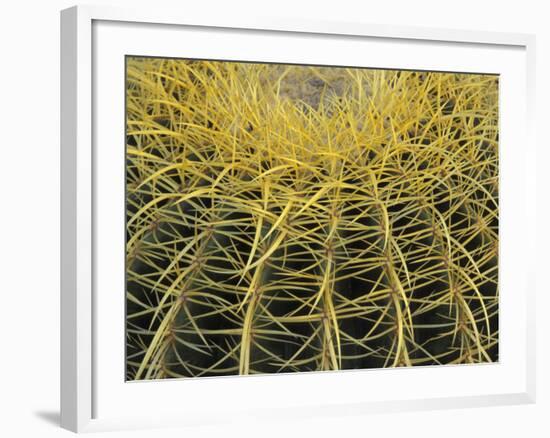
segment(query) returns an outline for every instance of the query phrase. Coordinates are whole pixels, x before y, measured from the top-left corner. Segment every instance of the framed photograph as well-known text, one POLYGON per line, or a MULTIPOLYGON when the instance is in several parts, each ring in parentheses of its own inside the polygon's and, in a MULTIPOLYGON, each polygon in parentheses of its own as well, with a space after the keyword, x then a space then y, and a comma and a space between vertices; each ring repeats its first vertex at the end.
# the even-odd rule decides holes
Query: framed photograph
POLYGON ((246 19, 233 23, 171 11, 76 7, 62 11, 61 53, 62 93, 62 219, 61 424, 70 431, 85 431, 221 423, 248 417, 276 418, 527 403, 534 402, 534 279, 527 254, 534 252, 534 166, 535 147, 532 130, 534 82, 534 36, 524 35, 300 20, 246 19))

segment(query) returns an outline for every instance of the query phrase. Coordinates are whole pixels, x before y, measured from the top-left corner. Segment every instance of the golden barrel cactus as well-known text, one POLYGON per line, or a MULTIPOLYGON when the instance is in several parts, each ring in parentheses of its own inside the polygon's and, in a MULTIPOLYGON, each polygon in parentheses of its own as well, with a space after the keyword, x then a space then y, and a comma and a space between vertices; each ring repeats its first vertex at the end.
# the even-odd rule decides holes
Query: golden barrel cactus
POLYGON ((485 75, 127 57, 127 380, 491 362, 498 360, 498 76, 485 75))

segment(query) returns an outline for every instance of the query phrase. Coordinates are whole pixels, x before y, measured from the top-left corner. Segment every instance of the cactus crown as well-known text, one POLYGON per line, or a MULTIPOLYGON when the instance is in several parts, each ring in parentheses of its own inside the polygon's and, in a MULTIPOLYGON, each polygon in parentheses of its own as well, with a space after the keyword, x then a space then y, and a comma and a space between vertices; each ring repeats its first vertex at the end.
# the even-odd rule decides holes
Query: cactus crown
POLYGON ((145 379, 488 362, 498 359, 498 76, 485 75, 179 60, 128 57, 127 70, 127 379, 145 379))

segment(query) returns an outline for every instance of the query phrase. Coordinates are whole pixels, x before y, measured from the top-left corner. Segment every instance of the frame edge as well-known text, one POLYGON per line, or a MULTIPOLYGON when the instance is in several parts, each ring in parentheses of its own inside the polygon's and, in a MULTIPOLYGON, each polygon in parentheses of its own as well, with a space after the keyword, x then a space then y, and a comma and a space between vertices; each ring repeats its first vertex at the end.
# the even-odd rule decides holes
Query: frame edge
POLYGON ((74 432, 83 431, 92 418, 92 357, 91 254, 91 211, 91 18, 87 9, 75 6, 61 11, 60 16, 60 87, 61 91, 60 162, 60 216, 61 220, 60 295, 60 344, 61 348, 60 367, 60 426, 74 432))
MULTIPOLYGON (((528 324, 527 329, 526 374, 526 389, 527 403, 534 405, 537 401, 537 389, 536 385, 537 379, 537 330, 536 303, 539 290, 537 278, 537 271, 533 264, 530 269, 528 282, 527 315, 528 324)), ((526 120, 527 142, 528 149, 536 159, 539 153, 536 137, 536 53, 537 47, 535 34, 526 34, 524 45, 526 53, 526 111, 527 115, 526 120)), ((535 209, 530 218, 530 226, 537 231, 537 212, 538 202, 537 187, 538 177, 535 165, 535 172, 528 172, 529 178, 528 183, 530 190, 529 204, 535 209)), ((533 253, 537 254, 537 242, 534 237, 530 244, 533 253)))
POLYGON ((61 11, 60 15, 61 21, 60 63, 61 113, 61 151, 60 164, 61 168, 60 183, 60 214, 61 256, 60 265, 61 305, 60 341, 61 347, 60 370, 60 395, 61 409, 60 423, 62 427, 76 432, 77 426, 77 382, 76 307, 76 215, 76 148, 76 71, 77 51, 76 36, 77 32, 76 7, 61 11))

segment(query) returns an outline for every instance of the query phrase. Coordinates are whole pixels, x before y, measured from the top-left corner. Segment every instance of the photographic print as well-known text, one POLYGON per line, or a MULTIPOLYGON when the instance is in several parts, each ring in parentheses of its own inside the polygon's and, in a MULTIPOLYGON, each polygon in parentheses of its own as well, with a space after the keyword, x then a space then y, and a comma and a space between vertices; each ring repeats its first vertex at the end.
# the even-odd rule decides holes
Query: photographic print
POLYGON ((482 363, 498 362, 498 283, 499 75, 179 59, 126 56, 126 380, 139 380, 482 363))

